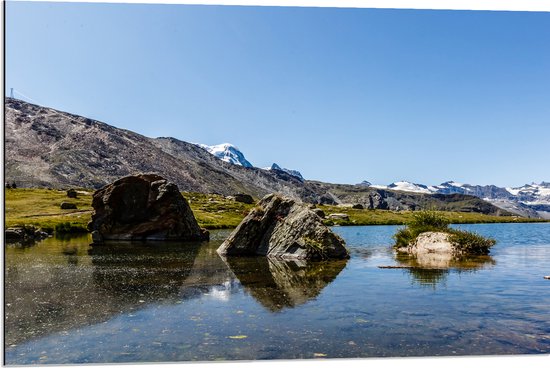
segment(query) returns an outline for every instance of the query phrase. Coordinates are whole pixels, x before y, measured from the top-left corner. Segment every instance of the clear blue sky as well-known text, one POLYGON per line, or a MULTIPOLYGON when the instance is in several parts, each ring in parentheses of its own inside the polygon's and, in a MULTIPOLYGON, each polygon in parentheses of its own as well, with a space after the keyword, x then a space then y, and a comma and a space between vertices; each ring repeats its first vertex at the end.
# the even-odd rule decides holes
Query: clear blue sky
POLYGON ((305 178, 342 183, 355 183, 365 180, 384 185, 401 179, 433 185, 448 180, 478 184, 517 186, 533 181, 550 180, 550 13, 239 7, 170 5, 32 3, 7 3, 6 94, 11 86, 44 105, 79 114, 152 137, 172 136, 185 141, 212 144, 230 142, 238 146, 255 166, 269 166, 272 162, 301 171, 305 178))

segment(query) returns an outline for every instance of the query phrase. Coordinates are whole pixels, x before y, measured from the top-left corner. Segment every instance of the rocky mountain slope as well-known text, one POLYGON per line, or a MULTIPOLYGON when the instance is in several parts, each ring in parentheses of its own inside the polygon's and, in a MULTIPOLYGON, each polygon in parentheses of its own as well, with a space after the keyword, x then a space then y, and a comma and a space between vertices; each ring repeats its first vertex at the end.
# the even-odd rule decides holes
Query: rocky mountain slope
POLYGON ((123 176, 143 172, 158 173, 177 184, 180 190, 228 195, 239 193, 247 193, 259 198, 269 193, 275 192, 311 203, 349 204, 360 203, 366 208, 374 208, 398 210, 406 209, 437 208, 505 215, 509 213, 476 197, 463 194, 430 194, 406 192, 365 186, 333 184, 304 180, 283 170, 272 169, 268 170, 229 163, 199 146, 170 137, 150 138, 91 119, 28 103, 20 100, 7 98, 5 102, 5 180, 9 183, 16 182, 19 187, 52 187, 59 188, 78 187, 99 188, 123 176))

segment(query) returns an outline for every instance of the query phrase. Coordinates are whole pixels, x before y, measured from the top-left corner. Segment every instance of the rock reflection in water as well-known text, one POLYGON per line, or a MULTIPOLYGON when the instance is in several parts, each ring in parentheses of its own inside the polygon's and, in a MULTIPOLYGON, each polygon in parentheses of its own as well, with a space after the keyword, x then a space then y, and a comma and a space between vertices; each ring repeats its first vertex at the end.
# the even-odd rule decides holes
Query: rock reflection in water
POLYGON ((122 304, 135 304, 136 302, 161 301, 165 299, 176 299, 180 288, 190 273, 201 243, 186 243, 132 242, 109 242, 105 244, 92 246, 89 252, 94 269, 93 276, 98 291, 109 295, 109 298, 116 299, 122 304))
POLYGON ((316 261, 294 260, 281 260, 262 257, 229 257, 225 260, 246 291, 258 301, 264 307, 273 312, 278 312, 286 308, 292 308, 305 303, 317 297, 325 287, 333 281, 346 265, 347 260, 316 261))
POLYGON ((491 256, 462 256, 458 257, 448 254, 434 253, 420 254, 416 256, 401 253, 397 253, 395 257, 398 264, 409 271, 415 281, 422 285, 436 286, 440 283, 445 281, 450 271, 454 271, 459 273, 466 272, 474 272, 496 263, 491 256))
MULTIPOLYGON (((204 268, 204 262, 198 262, 199 249, 205 248, 205 244, 195 243, 133 243, 109 244, 90 247, 88 236, 79 238, 61 239, 50 238, 30 248, 7 248, 5 292, 6 298, 6 345, 18 344, 29 339, 104 321, 117 315, 140 309, 151 303, 169 303, 183 299, 197 297, 209 287, 225 289, 232 286, 229 281, 231 273, 223 262, 218 258, 216 278, 209 277, 201 271, 198 278, 194 268, 204 268)), ((208 253, 202 258, 212 259, 208 253)))

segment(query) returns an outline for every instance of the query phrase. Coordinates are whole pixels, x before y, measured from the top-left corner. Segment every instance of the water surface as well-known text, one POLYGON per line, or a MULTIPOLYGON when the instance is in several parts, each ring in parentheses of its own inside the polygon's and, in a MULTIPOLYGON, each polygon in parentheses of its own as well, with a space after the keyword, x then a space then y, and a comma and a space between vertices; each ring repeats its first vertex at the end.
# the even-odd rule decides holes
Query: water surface
POLYGON ((139 362, 207 360, 371 357, 550 353, 550 281, 542 277, 550 274, 550 223, 536 224, 496 224, 459 226, 499 240, 489 257, 475 257, 445 264, 395 256, 390 245, 397 226, 337 227, 333 229, 346 240, 351 253, 350 260, 329 262, 275 262, 260 258, 222 260, 215 251, 229 231, 214 231, 210 243, 140 243, 90 247, 90 238, 48 239, 28 247, 6 246, 5 303, 6 364, 139 362), (377 266, 406 266, 401 269, 382 269, 377 266))

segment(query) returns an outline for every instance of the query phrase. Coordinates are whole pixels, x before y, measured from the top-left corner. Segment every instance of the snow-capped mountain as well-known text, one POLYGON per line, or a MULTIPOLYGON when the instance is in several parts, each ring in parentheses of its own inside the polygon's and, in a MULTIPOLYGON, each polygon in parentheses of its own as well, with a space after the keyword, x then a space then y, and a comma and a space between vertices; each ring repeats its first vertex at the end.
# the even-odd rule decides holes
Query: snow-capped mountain
MULTIPOLYGON (((493 185, 473 185, 460 183, 452 181, 448 181, 439 185, 431 186, 404 181, 400 181, 387 185, 367 185, 374 188, 395 190, 409 192, 431 194, 455 194, 453 193, 472 195, 486 200, 499 207, 524 216, 550 218, 550 182, 543 182, 539 184, 534 183, 515 188, 509 187, 504 188, 493 185)), ((365 186, 365 181, 357 185, 365 186)))
POLYGON ((296 170, 293 170, 280 167, 278 164, 274 163, 269 167, 264 168, 264 170, 276 170, 285 172, 303 181, 304 179, 300 172, 296 170))
POLYGON ((235 146, 229 143, 224 143, 217 145, 210 146, 203 144, 198 144, 196 145, 204 149, 213 155, 217 157, 226 162, 237 165, 245 167, 253 167, 253 165, 247 160, 242 152, 235 146))
POLYGON ((389 189, 403 191, 419 193, 433 193, 426 185, 407 182, 408 181, 401 181, 395 182, 387 186, 375 185, 370 186, 381 189, 389 189))

